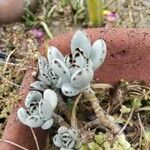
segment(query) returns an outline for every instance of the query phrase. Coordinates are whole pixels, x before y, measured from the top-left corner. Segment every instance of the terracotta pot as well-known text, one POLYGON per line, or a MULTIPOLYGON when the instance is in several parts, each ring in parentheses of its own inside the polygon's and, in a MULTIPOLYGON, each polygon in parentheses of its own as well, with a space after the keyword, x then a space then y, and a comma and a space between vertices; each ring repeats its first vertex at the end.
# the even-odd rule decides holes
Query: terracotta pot
MULTIPOLYGON (((0 0, 0 24, 7 23, 9 23, 17 21, 22 17, 27 0, 0 0)), ((30 0, 30 4, 29 6, 33 11, 33 9, 35 6, 37 2, 37 0, 30 0)))
MULTIPOLYGON (((150 63, 150 30, 143 29, 114 29, 99 28, 95 29, 87 29, 86 33, 87 32, 93 42, 97 39, 102 38, 106 41, 108 49, 107 57, 104 63, 100 69, 96 71, 95 79, 101 82, 111 83, 115 83, 122 78, 128 80, 143 80, 147 83, 150 83, 150 71, 149 67, 150 63)), ((2 139, 10 140, 27 148, 30 150, 36 150, 35 142, 31 133, 30 129, 22 124, 17 120, 16 113, 18 107, 16 107, 10 116, 6 125, 2 139)), ((65 54, 69 52, 70 46, 70 41, 73 33, 69 33, 64 35, 60 36, 48 41, 49 45, 52 45, 60 49, 65 54)), ((30 68, 27 72, 23 81, 22 86, 20 92, 22 95, 22 100, 21 102, 22 104, 26 96, 29 91, 29 83, 33 82, 32 71, 30 68)), ((40 129, 36 129, 35 131, 41 150, 43 150, 46 143, 47 131, 43 131, 40 129)), ((20 149, 4 142, 0 142, 0 149, 14 150, 18 150, 20 149)), ((45 50, 43 45, 40 50, 44 54, 45 50)))

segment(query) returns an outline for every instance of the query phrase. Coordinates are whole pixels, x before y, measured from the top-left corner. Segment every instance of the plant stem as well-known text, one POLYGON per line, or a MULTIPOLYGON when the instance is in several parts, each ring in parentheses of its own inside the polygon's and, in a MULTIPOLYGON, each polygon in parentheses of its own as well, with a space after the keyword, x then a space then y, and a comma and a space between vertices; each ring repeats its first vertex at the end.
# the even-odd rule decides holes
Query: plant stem
POLYGON ((42 22, 39 23, 43 26, 43 27, 47 34, 50 39, 54 38, 53 37, 53 36, 47 25, 43 20, 42 22))
POLYGON ((101 26, 103 22, 103 4, 102 0, 87 0, 88 11, 89 19, 89 20, 92 24, 92 26, 101 26))
POLYGON ((106 128, 110 129, 113 134, 118 134, 120 130, 120 128, 118 124, 116 123, 115 122, 111 117, 112 116, 108 116, 110 115, 106 113, 101 106, 100 107, 99 101, 95 95, 95 93, 91 88, 87 91, 86 92, 86 96, 89 101, 90 101, 96 115, 96 116, 99 120, 106 128))
POLYGON ((82 96, 82 94, 79 94, 76 99, 74 103, 74 105, 72 109, 71 120, 71 127, 72 127, 77 130, 78 128, 77 124, 76 111, 77 106, 82 96))
POLYGON ((134 107, 133 107, 130 114, 128 119, 125 124, 119 132, 118 135, 121 135, 124 130, 125 130, 131 119, 133 115, 134 109, 134 107))
MULTIPOLYGON (((12 55, 17 49, 13 49, 15 50, 12 50, 8 56, 7 55, 6 62, 9 62, 10 58, 12 55)), ((7 68, 7 63, 6 63, 3 69, 3 73, 4 75, 7 68)))
POLYGON ((50 18, 51 15, 57 7, 58 6, 54 5, 47 14, 47 18, 50 18))
POLYGON ((30 127, 32 133, 36 146, 37 150, 40 150, 39 144, 37 138, 33 129, 33 128, 30 127))
POLYGON ((0 142, 4 142, 12 145, 20 149, 25 150, 30 150, 20 145, 8 140, 2 139, 0 139, 0 142))

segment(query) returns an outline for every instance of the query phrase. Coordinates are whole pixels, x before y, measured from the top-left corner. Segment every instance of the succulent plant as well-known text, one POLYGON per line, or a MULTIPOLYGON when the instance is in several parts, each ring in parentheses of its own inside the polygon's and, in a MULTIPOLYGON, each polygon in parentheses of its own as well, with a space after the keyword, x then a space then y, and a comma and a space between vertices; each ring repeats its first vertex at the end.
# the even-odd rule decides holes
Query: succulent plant
POLYGON ((106 51, 106 44, 104 40, 100 39, 96 41, 95 41, 93 45, 91 45, 91 41, 90 40, 87 36, 85 32, 81 30, 80 30, 76 32, 71 41, 71 50, 72 54, 77 48, 80 48, 83 52, 83 54, 86 59, 90 59, 93 64, 93 70, 95 70, 102 64, 105 59, 107 49, 106 51))
POLYGON ((102 64, 105 58, 106 54, 106 45, 104 41, 100 39, 98 40, 92 45, 85 32, 81 30, 80 30, 76 32, 71 41, 71 53, 67 55, 64 57, 56 47, 52 46, 51 45, 48 49, 48 55, 47 53, 48 60, 44 57, 43 56, 39 57, 38 63, 39 67, 39 73, 38 77, 39 81, 36 81, 30 85, 33 88, 37 90, 43 91, 51 86, 53 87, 60 88, 63 94, 67 96, 74 96, 78 94, 83 91, 87 90, 94 75, 94 71, 102 64))
POLYGON ((128 141, 126 140, 125 135, 122 135, 124 134, 118 136, 114 141, 114 143, 111 143, 108 139, 108 135, 105 133, 99 132, 101 133, 95 134, 94 139, 89 142, 90 143, 83 144, 80 148, 80 150, 88 150, 86 149, 91 150, 134 150, 134 149, 128 141))
POLYGON ((127 141, 125 135, 123 134, 121 135, 119 135, 113 145, 113 149, 116 150, 134 150, 134 148, 132 148, 131 144, 127 141))
POLYGON ((39 91, 30 91, 27 96, 25 100, 25 105, 26 109, 25 109, 22 107, 18 109, 17 114, 20 121, 24 124, 30 127, 34 128, 42 126, 40 127, 43 129, 47 129, 51 127, 53 123, 52 115, 55 108, 56 108, 57 104, 57 96, 55 92, 52 90, 48 89, 44 91, 43 96, 42 95, 39 91))
POLYGON ((104 41, 100 39, 96 41, 92 46, 90 42, 84 31, 80 30, 76 32, 71 41, 71 52, 70 54, 65 56, 65 59, 63 56, 59 51, 58 49, 52 46, 51 45, 48 49, 48 61, 54 72, 59 79, 58 80, 57 84, 55 84, 56 87, 61 89, 63 94, 67 96, 74 96, 78 94, 83 91, 87 90, 94 75, 94 71, 102 64, 105 58, 106 54, 106 45, 104 41))
POLYGON ((43 91, 46 89, 47 89, 54 84, 56 84, 58 82, 58 78, 54 72, 53 71, 50 65, 47 60, 44 56, 40 56, 38 60, 38 69, 39 69, 38 73, 38 77, 37 77, 39 81, 35 81, 35 82, 30 84, 30 87, 36 90, 43 91))
POLYGON ((58 134, 55 135, 53 139, 54 144, 58 147, 61 149, 59 150, 73 150, 75 146, 78 139, 78 133, 75 131, 77 130, 71 129, 66 128, 68 127, 62 126, 58 129, 58 134))

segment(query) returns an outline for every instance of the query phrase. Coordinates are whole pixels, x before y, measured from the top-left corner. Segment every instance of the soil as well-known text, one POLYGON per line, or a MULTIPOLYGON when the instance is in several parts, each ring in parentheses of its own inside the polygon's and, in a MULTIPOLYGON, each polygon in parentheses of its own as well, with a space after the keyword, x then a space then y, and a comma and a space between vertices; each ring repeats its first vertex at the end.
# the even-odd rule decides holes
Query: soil
MULTIPOLYGON (((129 82, 124 80, 121 80, 121 81, 114 85, 105 84, 102 86, 101 84, 95 83, 92 84, 92 87, 96 95, 99 100, 100 104, 104 110, 116 119, 118 124, 122 127, 128 122, 128 123, 124 131, 125 134, 129 143, 131 143, 133 148, 142 150, 149 149, 150 147, 149 143, 143 136, 142 141, 142 145, 140 145, 140 139, 142 132, 141 122, 146 132, 149 132, 150 124, 149 126, 150 118, 149 114, 146 110, 142 109, 148 106, 149 106, 150 94, 149 95, 150 90, 150 86, 138 81, 129 82), (145 97, 143 92, 145 91, 146 89, 147 96, 145 97), (133 115, 132 113, 133 110, 133 115)), ((106 134, 107 129, 103 126, 101 126, 98 122, 92 107, 87 100, 87 98, 85 95, 81 97, 75 112, 77 117, 75 120, 70 119, 68 122, 68 116, 69 114, 66 114, 67 110, 63 110, 59 107, 57 113, 61 116, 63 116, 64 120, 66 119, 68 123, 72 122, 77 123, 78 129, 79 129, 81 133, 81 137, 85 137, 80 140, 87 145, 92 141, 94 141, 93 138, 96 134, 97 136, 99 132, 106 134), (81 112, 82 109, 82 114, 81 112)), ((59 128, 59 125, 55 124, 50 131, 49 138, 49 143, 46 150, 55 149, 52 140, 51 136, 57 134, 57 130, 55 129, 59 128)), ((75 102, 78 98, 78 97, 74 98, 71 98, 65 99, 66 105, 67 103, 68 108, 70 108, 70 114, 73 107, 75 102)), ((73 112, 72 115, 74 115, 73 112)), ((69 117, 72 118, 74 117, 69 117)))

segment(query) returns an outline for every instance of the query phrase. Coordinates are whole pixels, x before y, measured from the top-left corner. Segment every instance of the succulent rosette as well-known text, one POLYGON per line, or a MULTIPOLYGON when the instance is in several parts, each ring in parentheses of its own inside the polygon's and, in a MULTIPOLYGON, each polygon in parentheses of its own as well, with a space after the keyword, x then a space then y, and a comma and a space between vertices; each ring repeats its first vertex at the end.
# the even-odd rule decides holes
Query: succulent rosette
POLYGON ((71 129, 66 128, 68 127, 62 126, 58 129, 58 134, 55 135, 53 139, 53 143, 58 147, 61 149, 59 150, 73 150, 75 146, 78 139, 78 133, 75 131, 77 130, 71 129))
POLYGON ((74 96, 86 90, 90 87, 90 83, 92 80, 94 75, 94 71, 102 64, 105 58, 106 54, 106 46, 105 41, 101 39, 97 40, 92 46, 91 42, 84 31, 80 30, 76 32, 71 41, 71 53, 67 55, 64 57, 61 53, 56 47, 52 46, 49 47, 47 52, 47 56, 48 60, 44 57, 43 56, 39 57, 38 63, 39 69, 39 73, 38 77, 39 81, 35 81, 35 82, 31 84, 31 87, 37 90, 43 91, 51 86, 52 88, 55 87, 61 89, 62 93, 67 96, 74 96))
POLYGON ((44 91, 46 89, 51 88, 49 87, 55 85, 58 81, 58 76, 55 74, 47 60, 44 56, 40 56, 38 59, 38 75, 37 77, 38 81, 36 81, 30 84, 30 87, 36 90, 40 91, 44 91))
POLYGON ((53 122, 53 117, 52 119, 53 112, 57 105, 58 99, 57 101, 57 96, 55 92, 52 90, 48 89, 44 91, 43 96, 42 95, 39 91, 30 91, 27 96, 25 100, 25 108, 22 107, 18 109, 17 114, 20 121, 24 124, 28 126, 33 128, 40 127, 43 129, 48 129, 52 126, 53 122))
POLYGON ((63 56, 58 49, 52 46, 49 47, 47 57, 48 57, 48 61, 54 72, 59 79, 58 78, 57 84, 55 84, 56 87, 61 89, 62 93, 67 96, 74 96, 78 94, 83 91, 87 90, 89 87, 90 83, 92 80, 94 75, 94 71, 102 64, 105 58, 106 54, 106 46, 105 41, 101 39, 97 40, 92 46, 89 39, 85 33, 84 31, 80 30, 76 32, 71 41, 71 53, 67 55, 64 58, 63 56))

